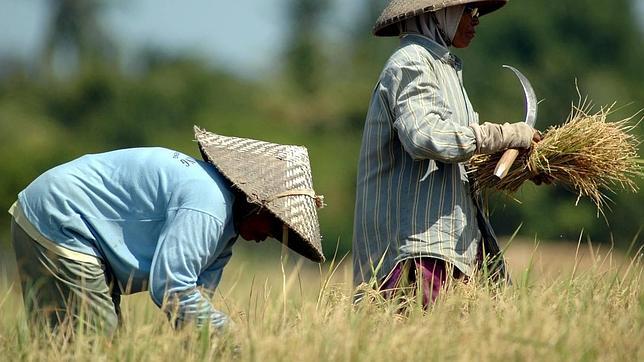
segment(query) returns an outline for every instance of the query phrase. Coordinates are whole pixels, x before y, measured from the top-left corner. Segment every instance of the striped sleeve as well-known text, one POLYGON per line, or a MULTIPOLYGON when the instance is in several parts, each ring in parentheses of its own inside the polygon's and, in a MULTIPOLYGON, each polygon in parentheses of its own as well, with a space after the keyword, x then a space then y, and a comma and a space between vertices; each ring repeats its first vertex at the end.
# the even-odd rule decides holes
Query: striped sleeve
POLYGON ((471 127, 459 125, 463 123, 452 119, 453 114, 445 100, 451 92, 461 92, 460 86, 457 90, 439 84, 438 79, 445 75, 435 74, 432 70, 428 70, 429 64, 423 62, 420 56, 409 56, 403 58, 397 66, 397 74, 392 76, 398 84, 398 91, 389 93, 394 98, 390 100, 395 118, 394 127, 405 150, 413 159, 433 159, 447 163, 461 162, 469 159, 474 153, 476 149, 476 140, 474 132, 471 127))

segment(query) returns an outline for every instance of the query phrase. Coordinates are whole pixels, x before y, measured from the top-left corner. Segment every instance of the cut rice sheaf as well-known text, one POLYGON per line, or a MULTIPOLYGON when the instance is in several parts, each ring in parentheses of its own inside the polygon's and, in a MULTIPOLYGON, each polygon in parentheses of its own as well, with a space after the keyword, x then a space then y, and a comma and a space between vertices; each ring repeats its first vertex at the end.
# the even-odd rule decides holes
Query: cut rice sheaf
POLYGON ((494 169, 503 152, 490 155, 476 155, 469 161, 469 173, 474 183, 475 192, 495 190, 510 194, 516 192, 525 181, 533 179, 547 180, 575 191, 578 195, 577 203, 581 197, 589 197, 601 213, 610 200, 608 193, 614 193, 616 186, 635 193, 638 189, 635 178, 644 176, 643 160, 638 159, 637 149, 639 142, 632 132, 639 122, 632 122, 637 115, 618 121, 611 122, 606 119, 611 113, 612 106, 601 108, 598 112, 591 114, 592 107, 588 102, 582 102, 579 106, 575 106, 564 124, 549 128, 540 142, 534 144, 530 150, 522 150, 506 176, 500 180, 493 175, 494 169))

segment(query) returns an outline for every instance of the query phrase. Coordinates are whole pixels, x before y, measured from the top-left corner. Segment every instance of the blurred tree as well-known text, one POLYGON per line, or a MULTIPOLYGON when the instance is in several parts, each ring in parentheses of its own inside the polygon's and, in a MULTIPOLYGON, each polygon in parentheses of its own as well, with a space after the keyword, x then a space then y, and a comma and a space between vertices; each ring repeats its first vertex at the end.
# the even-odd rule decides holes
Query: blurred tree
POLYGON ((348 46, 345 47, 348 60, 346 67, 349 71, 337 71, 337 78, 336 82, 342 85, 342 96, 339 100, 342 104, 345 113, 348 117, 347 128, 352 129, 361 134, 366 113, 366 108, 372 91, 383 65, 398 43, 398 38, 377 38, 372 35, 372 28, 388 0, 366 0, 363 10, 359 12, 347 37, 348 46))
POLYGON ((353 28, 347 40, 352 44, 348 48, 353 57, 354 67, 359 75, 366 74, 361 78, 368 78, 373 84, 385 60, 391 55, 392 49, 396 46, 398 42, 396 38, 375 38, 372 33, 373 27, 378 17, 388 2, 387 0, 368 0, 365 3, 364 11, 359 12, 353 28), (365 75, 369 72, 368 76, 365 75))
POLYGON ((294 87, 307 95, 314 94, 320 86, 322 68, 324 67, 324 58, 322 48, 323 39, 320 27, 322 17, 329 11, 330 0, 289 0, 287 7, 287 14, 289 34, 286 51, 287 66, 286 71, 294 87))
MULTIPOLYGON (((98 18, 108 2, 96 0, 51 0, 52 18, 44 59, 53 60, 57 53, 71 52, 77 63, 74 70, 92 63, 76 75, 44 84, 28 77, 22 67, 3 68, 0 80, 0 154, 6 155, 0 174, 0 208, 8 209, 19 191, 44 170, 85 153, 99 152, 115 148, 151 145, 174 148, 198 156, 191 137, 193 123, 219 133, 308 146, 312 164, 316 191, 325 195, 329 206, 319 212, 327 256, 339 241, 341 255, 351 247, 355 173, 364 119, 370 96, 383 64, 399 43, 397 38, 374 38, 369 32, 387 0, 363 0, 350 30, 338 32, 345 37, 329 41, 321 30, 333 0, 288 0, 287 5, 289 35, 281 81, 244 80, 181 54, 173 56, 152 50, 140 55, 141 72, 125 74, 108 66, 94 66, 94 61, 104 64, 113 52, 98 18)), ((541 102, 538 128, 563 122, 577 96, 575 77, 582 93, 600 105, 617 101, 619 106, 634 103, 621 113, 632 113, 644 107, 644 72, 640 71, 644 53, 634 11, 629 11, 636 0, 561 0, 546 6, 540 2, 512 1, 498 13, 483 17, 473 45, 459 54, 464 60, 464 79, 471 99, 482 120, 504 121, 521 119, 523 110, 522 93, 515 77, 500 68, 500 64, 514 64, 531 79, 541 102)), ((575 207, 576 195, 559 187, 525 185, 517 196, 522 205, 502 196, 490 202, 494 209, 493 221, 499 234, 510 234, 522 223, 521 235, 540 239, 575 240, 583 227, 595 242, 614 239, 616 245, 626 246, 644 225, 644 193, 618 192, 612 211, 607 211, 609 224, 598 218, 592 205, 585 200, 575 207)), ((644 124, 635 129, 642 138, 644 124)), ((6 242, 6 222, 2 234, 6 242)))
POLYGON ((87 64, 115 60, 115 47, 107 33, 101 25, 99 15, 108 6, 109 2, 101 0, 50 0, 50 11, 51 17, 48 32, 44 44, 43 63, 47 75, 52 75, 57 69, 57 61, 60 56, 60 66, 64 72, 72 72, 82 68, 87 64))
POLYGON ((644 57, 644 49, 634 10, 635 0, 561 0, 549 7, 537 2, 511 2, 497 13, 482 18, 474 41, 469 48, 459 52, 465 63, 464 76, 467 88, 483 120, 505 121, 521 117, 522 95, 513 76, 500 68, 500 64, 513 64, 530 78, 540 99, 546 100, 540 104, 538 127, 545 130, 545 126, 562 123, 570 111, 570 105, 578 99, 575 83, 577 78, 581 94, 589 97, 598 105, 610 104, 616 101, 625 104, 635 101, 642 107, 644 75, 640 68, 644 57), (606 9, 619 9, 620 17, 606 9))
MULTIPOLYGON (((567 118, 573 104, 579 100, 578 91, 599 106, 609 105, 616 101, 620 110, 611 116, 614 121, 631 115, 644 107, 644 73, 640 70, 644 55, 644 49, 635 9, 635 0, 562 0, 547 6, 539 2, 511 2, 497 13, 483 17, 472 46, 458 54, 464 59, 464 79, 471 99, 483 121, 505 122, 523 119, 523 95, 515 78, 500 68, 500 64, 511 64, 519 68, 531 81, 540 100, 537 128, 544 130, 549 126, 563 123, 567 118), (618 9, 619 16, 611 9, 618 9)), ((621 191, 613 197, 612 210, 606 210, 606 219, 599 218, 592 204, 584 199, 575 207, 576 194, 558 187, 533 187, 528 185, 523 187, 517 197, 521 204, 504 197, 493 198, 495 213, 493 223, 500 234, 510 234, 522 223, 522 235, 544 239, 575 240, 582 229, 596 241, 606 242, 612 239, 623 246, 629 243, 644 225, 644 208, 630 206, 644 204, 644 195, 621 191)), ((641 140, 643 135, 641 126, 635 129, 641 140)))

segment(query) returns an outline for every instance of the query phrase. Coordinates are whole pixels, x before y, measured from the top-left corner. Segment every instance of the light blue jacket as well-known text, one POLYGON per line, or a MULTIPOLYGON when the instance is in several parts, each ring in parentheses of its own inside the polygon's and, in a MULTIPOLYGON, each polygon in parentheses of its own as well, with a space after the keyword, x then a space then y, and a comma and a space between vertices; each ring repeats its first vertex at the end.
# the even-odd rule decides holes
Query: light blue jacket
POLYGON ((149 290, 152 300, 159 306, 166 305, 166 311, 179 310, 175 316, 179 325, 188 319, 200 323, 209 322, 219 328, 227 323, 227 317, 214 309, 199 287, 214 291, 231 256, 233 246, 238 234, 234 227, 232 212, 234 197, 230 184, 212 165, 172 150, 160 148, 136 148, 84 156, 45 172, 19 194, 19 204, 28 220, 44 237, 65 248, 95 256, 103 261, 115 275, 122 293, 126 294, 149 290))

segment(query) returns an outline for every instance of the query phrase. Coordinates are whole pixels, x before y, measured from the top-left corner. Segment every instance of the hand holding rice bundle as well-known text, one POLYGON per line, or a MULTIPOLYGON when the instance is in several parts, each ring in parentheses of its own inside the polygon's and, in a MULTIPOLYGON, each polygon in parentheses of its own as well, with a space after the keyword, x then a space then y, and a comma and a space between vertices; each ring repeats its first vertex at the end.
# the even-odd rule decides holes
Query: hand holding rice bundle
POLYGON ((516 160, 506 176, 500 180, 494 174, 494 170, 503 152, 487 155, 477 155, 471 159, 469 172, 474 181, 474 187, 477 192, 496 190, 511 194, 517 191, 526 180, 531 180, 537 184, 552 183, 574 190, 578 195, 577 203, 582 196, 590 197, 601 213, 610 199, 606 191, 613 192, 615 185, 635 193, 638 189, 635 178, 644 176, 643 160, 638 159, 637 147, 640 143, 631 132, 636 126, 631 122, 635 116, 613 122, 607 120, 611 107, 601 108, 597 113, 591 114, 591 106, 585 102, 574 108, 564 125, 552 127, 546 131, 541 142, 533 143, 533 147, 521 150, 516 160))

